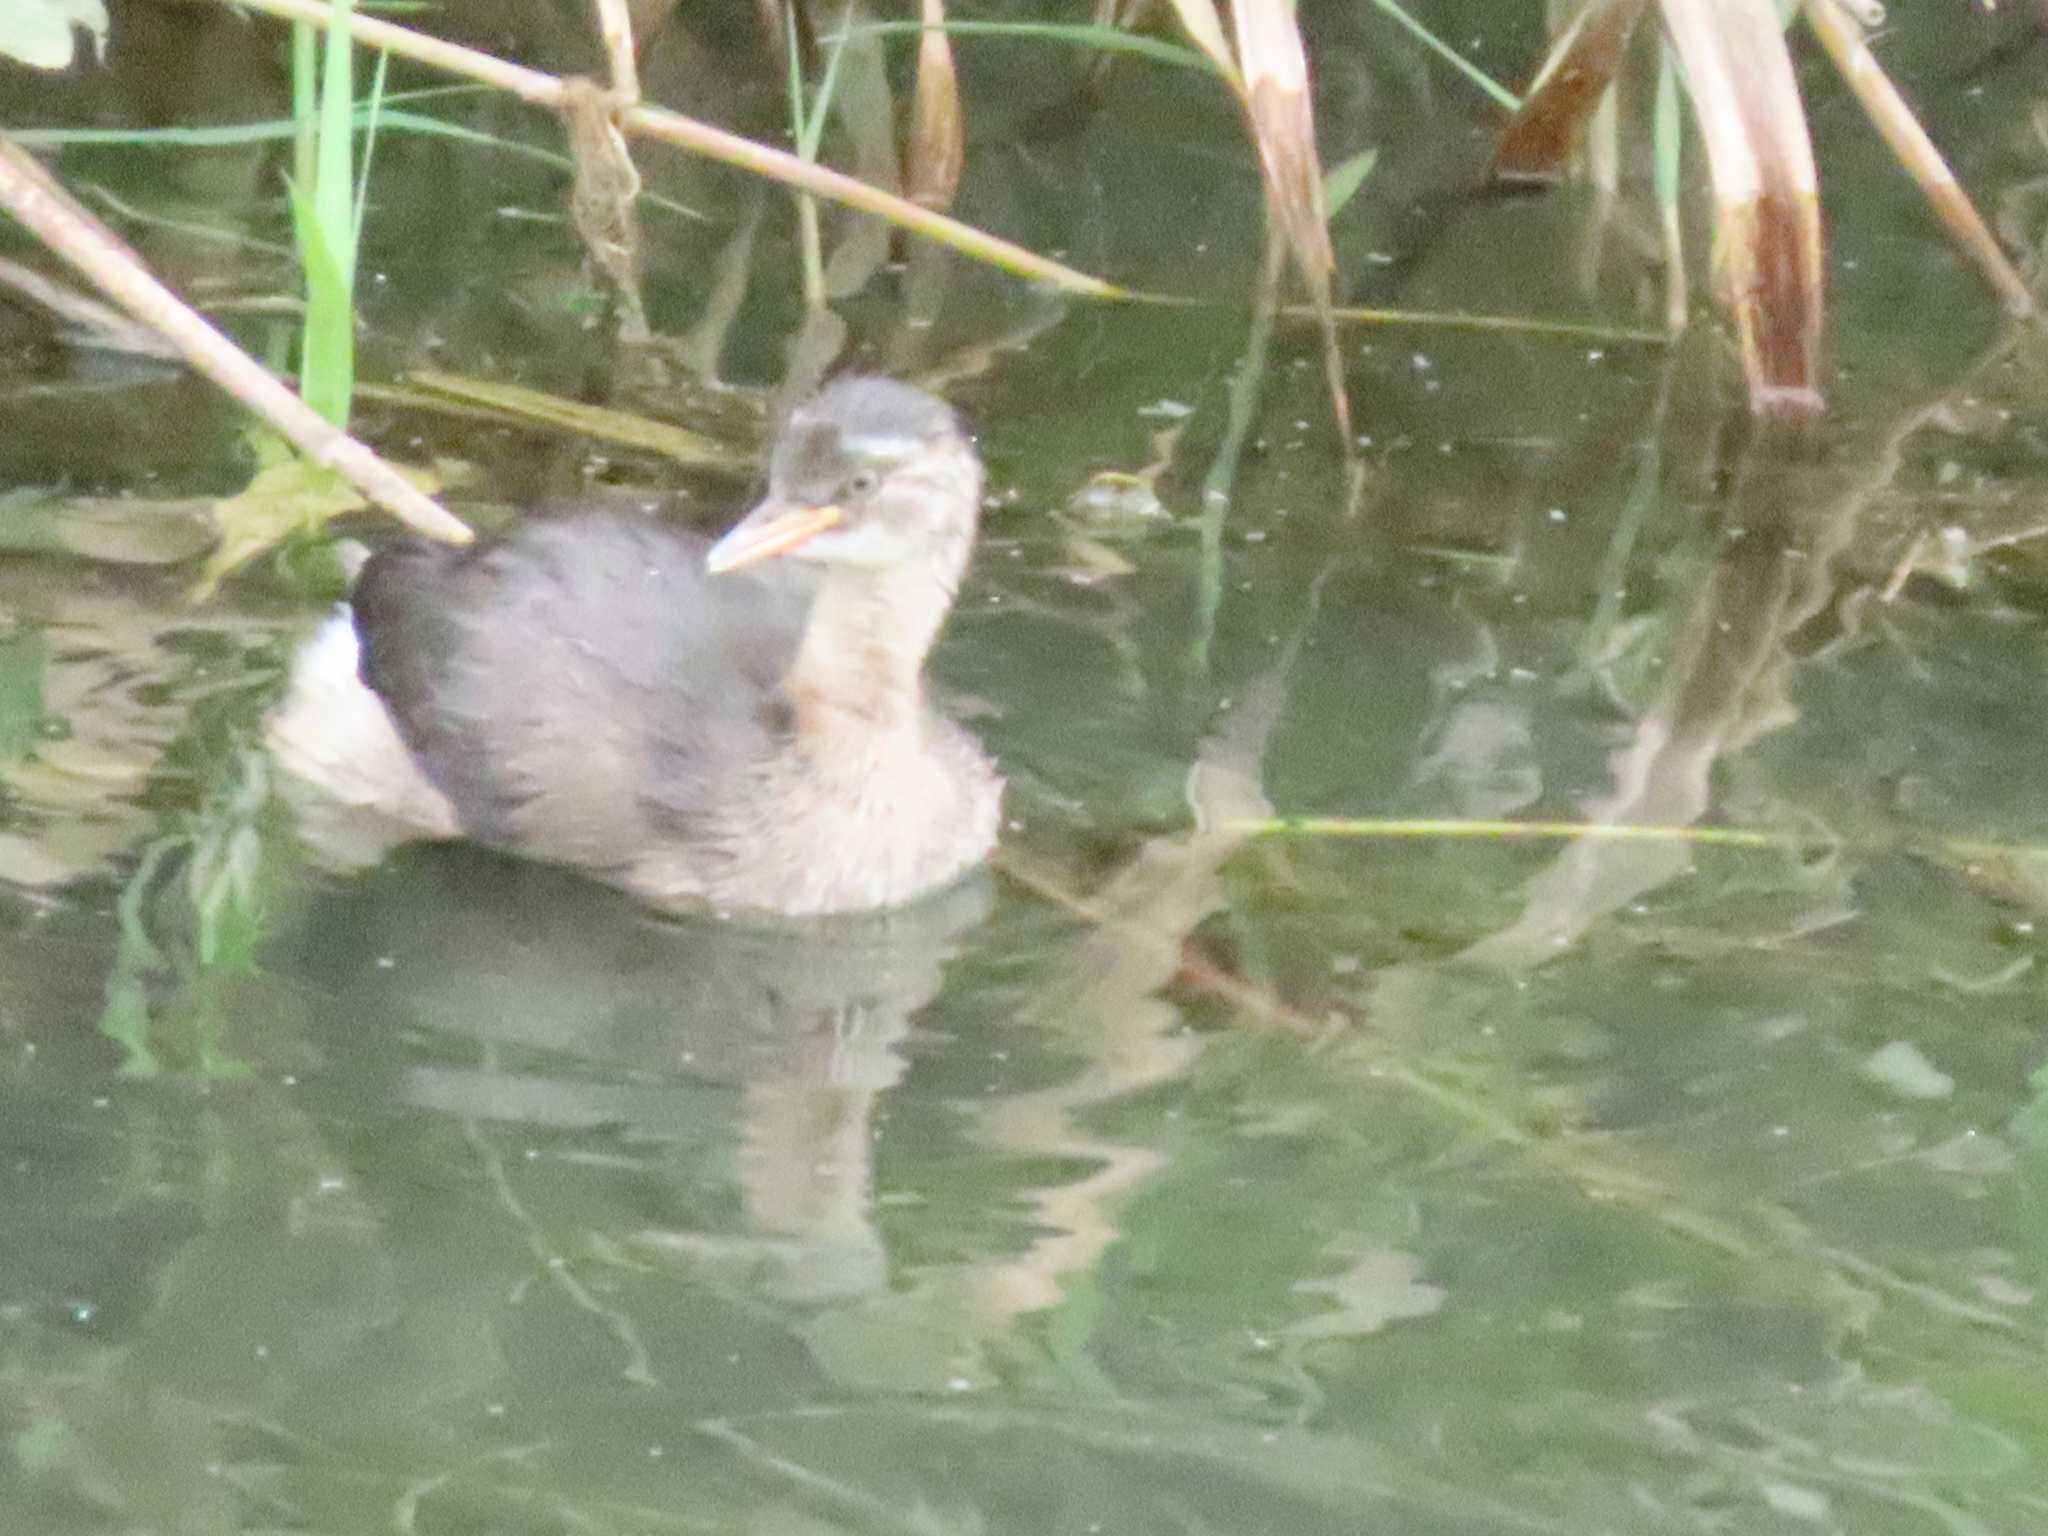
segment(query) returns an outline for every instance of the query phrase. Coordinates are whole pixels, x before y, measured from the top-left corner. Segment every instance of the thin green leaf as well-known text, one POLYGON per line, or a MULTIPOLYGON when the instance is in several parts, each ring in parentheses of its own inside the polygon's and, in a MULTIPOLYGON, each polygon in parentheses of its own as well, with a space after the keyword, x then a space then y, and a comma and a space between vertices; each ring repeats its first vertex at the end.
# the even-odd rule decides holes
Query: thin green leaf
POLYGON ((294 140, 294 177, 300 184, 310 188, 317 177, 316 148, 317 143, 318 69, 318 29, 306 22, 293 22, 292 82, 293 92, 291 130, 294 140))
POLYGON ((354 44, 346 23, 352 11, 352 0, 331 0, 334 23, 327 28, 318 113, 317 171, 312 191, 314 207, 326 236, 329 252, 339 264, 346 291, 352 292, 355 248, 349 235, 353 225, 352 133, 354 44))
POLYGON ((353 386, 353 313, 349 282, 341 261, 329 245, 330 232, 322 226, 312 199, 294 181, 287 189, 304 272, 307 308, 301 354, 301 393, 307 403, 336 426, 345 425, 353 386))
MULTIPOLYGON (((297 132, 296 118, 276 118, 224 124, 123 129, 65 127, 9 129, 9 137, 31 147, 53 147, 78 144, 160 147, 219 147, 269 141, 292 136, 297 132)), ((394 104, 481 94, 489 88, 475 85, 452 85, 386 93, 381 114, 387 126, 401 117, 394 104)), ((367 102, 353 109, 351 126, 359 130, 367 126, 371 109, 367 102)), ((475 138, 510 150, 522 146, 468 129, 475 138)), ((451 128, 455 126, 434 118, 418 117, 411 121, 451 128)))
MULTIPOLYGON (((268 141, 294 136, 295 126, 288 120, 268 120, 263 122, 188 129, 111 130, 95 129, 36 129, 13 132, 9 136, 29 147, 56 147, 71 144, 128 145, 156 147, 210 147, 268 141)), ((387 105, 378 118, 380 129, 441 137, 490 149, 573 173, 573 163, 565 156, 431 116, 392 109, 387 105)), ((643 190, 641 197, 647 204, 695 221, 705 221, 709 215, 672 199, 643 190)), ((370 115, 368 104, 354 112, 352 127, 367 129, 370 115)), ((429 92, 393 93, 387 100, 417 99, 429 92)))
POLYGON ((351 240, 351 249, 360 252, 364 216, 367 206, 367 185, 376 142, 390 55, 387 49, 378 51, 367 104, 367 119, 364 126, 364 138, 354 197, 354 213, 351 240))
MULTIPOLYGON (((816 161, 824 127, 828 118, 848 40, 848 29, 843 25, 826 57, 825 67, 813 100, 809 120, 804 124, 805 136, 800 143, 799 152, 806 160, 816 161)), ((847 14, 852 10, 849 3, 847 14)))
POLYGON ((1395 21, 1429 49, 1437 54, 1508 110, 1517 111, 1521 105, 1520 97, 1494 80, 1407 12, 1397 0, 1372 0, 1376 7, 1395 21))
POLYGON ((1333 220, 1360 188, 1375 166, 1378 152, 1376 147, 1366 149, 1331 168, 1324 176, 1324 185, 1328 217, 1333 220))

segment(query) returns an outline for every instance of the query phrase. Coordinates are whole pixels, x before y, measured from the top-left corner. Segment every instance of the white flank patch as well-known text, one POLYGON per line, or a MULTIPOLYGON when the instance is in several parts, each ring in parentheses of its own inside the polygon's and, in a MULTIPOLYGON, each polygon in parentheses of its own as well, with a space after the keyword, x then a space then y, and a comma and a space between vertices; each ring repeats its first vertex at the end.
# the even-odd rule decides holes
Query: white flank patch
MULTIPOLYGON (((358 678, 359 646, 351 615, 344 606, 296 653, 286 697, 265 721, 265 741, 280 766, 303 785, 346 807, 379 814, 399 823, 411 837, 453 837, 461 834, 454 809, 414 763, 384 705, 358 678)), ((306 797, 293 796, 305 813, 306 797)))

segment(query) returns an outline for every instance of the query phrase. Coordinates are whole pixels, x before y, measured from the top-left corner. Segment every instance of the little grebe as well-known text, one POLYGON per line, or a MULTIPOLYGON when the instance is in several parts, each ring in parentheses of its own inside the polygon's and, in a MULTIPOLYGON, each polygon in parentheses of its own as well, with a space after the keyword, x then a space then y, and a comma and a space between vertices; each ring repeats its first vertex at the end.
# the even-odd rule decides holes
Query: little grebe
POLYGON ((908 385, 863 377, 836 382, 793 414, 772 451, 766 499, 716 543, 624 516, 596 514, 534 524, 501 543, 471 550, 415 542, 379 551, 361 570, 351 608, 302 651, 267 737, 286 770, 343 801, 397 818, 411 837, 459 837, 583 871, 649 899, 802 914, 890 907, 945 884, 984 858, 996 839, 1001 782, 977 742, 928 702, 922 667, 969 561, 983 478, 973 445, 946 404, 908 385), (816 566, 812 581, 787 568, 745 569, 781 556, 816 566))

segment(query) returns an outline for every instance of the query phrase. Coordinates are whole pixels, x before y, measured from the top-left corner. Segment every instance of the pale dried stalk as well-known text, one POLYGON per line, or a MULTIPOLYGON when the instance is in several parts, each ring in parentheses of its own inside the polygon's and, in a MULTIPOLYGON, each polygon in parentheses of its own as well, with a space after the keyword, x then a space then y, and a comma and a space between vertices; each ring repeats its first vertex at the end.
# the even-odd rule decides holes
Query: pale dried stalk
POLYGON ((473 536, 468 527, 425 496, 367 446, 331 425, 154 277, 116 235, 74 202, 28 152, 0 135, 0 204, 48 247, 69 262, 131 316, 167 336, 190 365, 262 416, 313 462, 338 473, 373 503, 387 509, 417 532, 445 542, 468 543, 473 536))
POLYGON ((1206 54, 1241 101, 1260 161, 1269 217, 1295 260, 1323 335, 1326 383, 1347 454, 1352 442, 1349 406, 1335 330, 1332 283, 1335 266, 1308 87, 1307 61, 1290 0, 1233 0, 1232 12, 1238 47, 1233 54, 1212 0, 1172 0, 1183 29, 1206 54))
POLYGON ((1172 0, 1174 10, 1184 30, 1209 58, 1240 98, 1244 95, 1243 82, 1238 70, 1236 57, 1230 47, 1213 0, 1172 0))
POLYGON ((1352 445, 1352 429, 1342 359, 1335 330, 1333 284, 1336 262, 1329 235, 1327 206, 1316 140, 1305 50, 1290 0, 1233 0, 1232 11, 1247 111, 1262 166, 1272 218, 1284 234, 1323 334, 1326 382, 1335 418, 1347 454, 1352 445))
POLYGON ((1764 422, 1794 424, 1815 421, 1825 409, 1820 380, 1823 309, 1822 241, 1816 171, 1793 69, 1771 0, 1661 0, 1666 27, 1682 63, 1707 151, 1717 208, 1715 269, 1724 304, 1733 320, 1753 416, 1764 422))
MULTIPOLYGON (((1132 298, 1125 290, 856 179, 674 112, 641 104, 622 110, 619 123, 626 131, 659 138, 706 157, 884 218, 910 231, 1028 278, 1049 282, 1067 292, 1103 299, 1132 298)), ((347 21, 357 42, 510 92, 533 105, 560 112, 564 85, 560 78, 358 13, 347 21)), ((326 28, 333 17, 325 0, 236 0, 241 8, 326 28)))
POLYGON ((1971 203, 1945 161, 1864 40, 1862 31, 1837 0, 1805 0, 1804 11, 1809 25, 1903 167, 1911 175, 1951 237, 1971 259, 2013 315, 2029 315, 2036 309, 2033 295, 1971 203))
POLYGON ((619 103, 613 95, 585 77, 572 77, 564 82, 562 115, 574 166, 570 201, 571 221, 584 248, 588 270, 614 297, 619 338, 635 346, 650 341, 641 288, 642 239, 636 204, 643 184, 625 138, 618 128, 619 103))
POLYGON ((620 106, 637 103, 641 96, 632 18, 626 0, 593 0, 594 14, 607 58, 612 97, 620 106))
POLYGON ((1247 108, 1273 208, 1310 291, 1327 295, 1335 265, 1314 130, 1305 51, 1288 0, 1233 0, 1232 11, 1247 108))
POLYGON ((950 206, 957 191, 964 163, 964 128, 957 74, 949 39, 944 31, 945 13, 943 0, 921 0, 923 27, 917 62, 912 132, 907 164, 907 194, 920 205, 941 212, 950 206))

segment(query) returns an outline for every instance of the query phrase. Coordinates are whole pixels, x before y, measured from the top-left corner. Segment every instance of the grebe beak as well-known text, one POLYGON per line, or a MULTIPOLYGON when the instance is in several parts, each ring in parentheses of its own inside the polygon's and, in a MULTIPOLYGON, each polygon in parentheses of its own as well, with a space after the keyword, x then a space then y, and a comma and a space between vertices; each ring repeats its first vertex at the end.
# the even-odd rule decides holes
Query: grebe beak
POLYGON ((787 554, 842 521, 843 509, 834 503, 820 506, 791 505, 771 499, 758 506, 714 544, 705 557, 706 570, 713 574, 725 573, 787 554))

